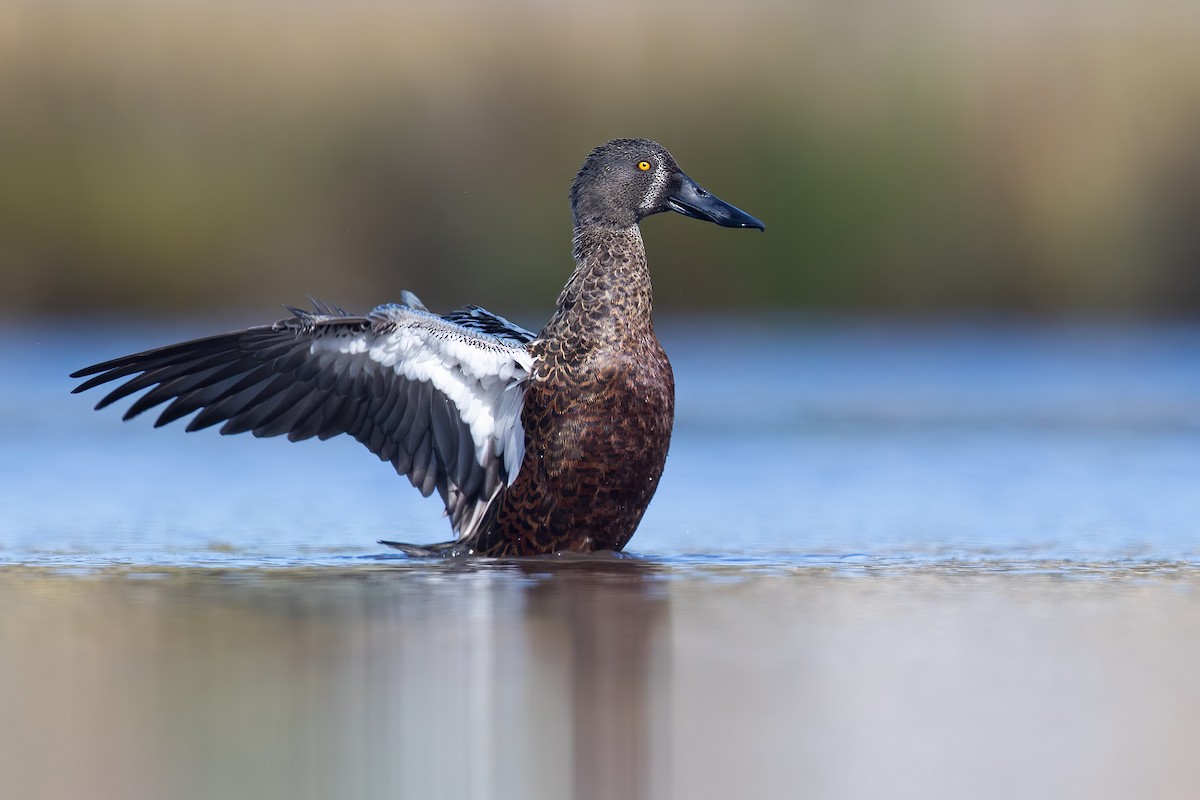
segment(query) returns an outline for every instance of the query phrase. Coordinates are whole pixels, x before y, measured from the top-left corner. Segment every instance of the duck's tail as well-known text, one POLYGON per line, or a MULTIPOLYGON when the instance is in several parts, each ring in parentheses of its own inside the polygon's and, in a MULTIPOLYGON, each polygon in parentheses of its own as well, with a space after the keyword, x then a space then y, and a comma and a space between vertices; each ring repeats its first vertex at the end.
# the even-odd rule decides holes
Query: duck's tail
POLYGON ((399 550, 408 556, 416 558, 452 558, 473 555, 474 551, 469 546, 460 540, 445 542, 429 545, 423 545, 384 540, 378 540, 378 543, 399 550))

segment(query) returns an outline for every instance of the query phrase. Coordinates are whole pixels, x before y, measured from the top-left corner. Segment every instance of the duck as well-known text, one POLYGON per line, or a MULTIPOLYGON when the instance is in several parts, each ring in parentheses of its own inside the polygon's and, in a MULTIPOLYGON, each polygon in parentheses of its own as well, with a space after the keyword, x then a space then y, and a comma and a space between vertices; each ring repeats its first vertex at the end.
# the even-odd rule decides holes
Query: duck
POLYGON ((536 334, 474 304, 440 315, 429 311, 412 292, 402 291, 400 300, 358 315, 314 299, 311 310, 285 306, 291 315, 277 322, 160 347, 98 363, 74 372, 77 393, 122 380, 96 404, 97 411, 145 389, 123 414, 126 421, 166 402, 154 423, 155 428, 194 414, 185 428, 190 432, 221 424, 220 434, 250 433, 257 437, 287 436, 291 441, 349 435, 408 479, 425 497, 439 493, 455 538, 432 546, 379 540, 409 556, 515 557, 622 550, 634 534, 663 475, 674 422, 675 386, 671 364, 653 329, 651 278, 639 222, 666 211, 725 227, 765 230, 765 223, 706 191, 682 170, 664 146, 645 138, 617 138, 590 151, 570 186, 574 268, 547 323, 536 334))

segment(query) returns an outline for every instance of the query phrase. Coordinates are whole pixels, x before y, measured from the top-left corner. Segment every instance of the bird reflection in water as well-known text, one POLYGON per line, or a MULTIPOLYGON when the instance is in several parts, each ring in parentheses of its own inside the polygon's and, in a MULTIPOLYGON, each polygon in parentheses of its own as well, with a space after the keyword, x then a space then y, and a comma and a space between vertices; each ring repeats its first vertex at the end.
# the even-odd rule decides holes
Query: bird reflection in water
POLYGON ((668 587, 653 565, 631 558, 456 562, 372 561, 345 569, 212 571, 191 569, 80 578, 37 576, 38 593, 29 593, 25 580, 0 579, 0 597, 9 611, 0 666, 12 691, 0 690, 9 732, 0 765, 16 796, 38 795, 140 798, 242 796, 251 784, 257 798, 393 797, 648 798, 668 793, 668 587))
POLYGON ((668 709, 666 647, 660 646, 668 615, 668 596, 664 586, 653 578, 653 566, 631 559, 564 564, 532 585, 527 594, 530 617, 549 622, 532 640, 532 652, 545 663, 554 665, 570 688, 570 710, 573 734, 574 796, 580 798, 644 798, 665 796, 665 750, 654 740, 655 721, 663 731, 668 709))

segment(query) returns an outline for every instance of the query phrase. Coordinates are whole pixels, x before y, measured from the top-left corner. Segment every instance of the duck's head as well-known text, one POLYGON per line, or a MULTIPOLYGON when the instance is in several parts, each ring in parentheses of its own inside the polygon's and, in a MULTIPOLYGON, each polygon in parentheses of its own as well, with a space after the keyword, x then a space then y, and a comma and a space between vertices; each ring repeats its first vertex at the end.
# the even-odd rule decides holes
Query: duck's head
POLYGON ((727 227, 766 229, 761 221, 707 192, 679 168, 671 154, 659 143, 646 139, 622 139, 613 139, 591 151, 577 175, 569 192, 575 228, 594 226, 623 228, 633 226, 644 217, 661 212, 672 211, 727 227))

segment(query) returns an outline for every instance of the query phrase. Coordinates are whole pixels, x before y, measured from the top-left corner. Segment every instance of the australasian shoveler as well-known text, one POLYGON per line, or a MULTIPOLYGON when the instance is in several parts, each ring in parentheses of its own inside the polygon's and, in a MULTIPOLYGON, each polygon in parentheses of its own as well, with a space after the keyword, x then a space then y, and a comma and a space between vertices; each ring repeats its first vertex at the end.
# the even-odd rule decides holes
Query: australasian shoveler
POLYGON ((410 554, 514 556, 573 551, 621 550, 632 536, 657 487, 665 463, 674 419, 674 377, 652 325, 652 287, 638 221, 667 210, 727 227, 765 229, 762 222, 708 193, 682 171, 664 147, 647 139, 615 139, 591 151, 570 187, 575 268, 549 321, 537 335, 474 305, 440 316, 429 312, 411 292, 362 316, 317 302, 313 311, 290 308, 292 316, 279 322, 128 355, 78 370, 72 378, 89 377, 74 392, 132 376, 98 402, 97 410, 146 388, 123 416, 126 420, 169 400, 155 427, 195 413, 188 432, 222 423, 221 434, 250 432, 259 437, 286 435, 293 440, 349 434, 407 478, 426 496, 438 490, 457 539, 430 547, 383 541, 410 554))

